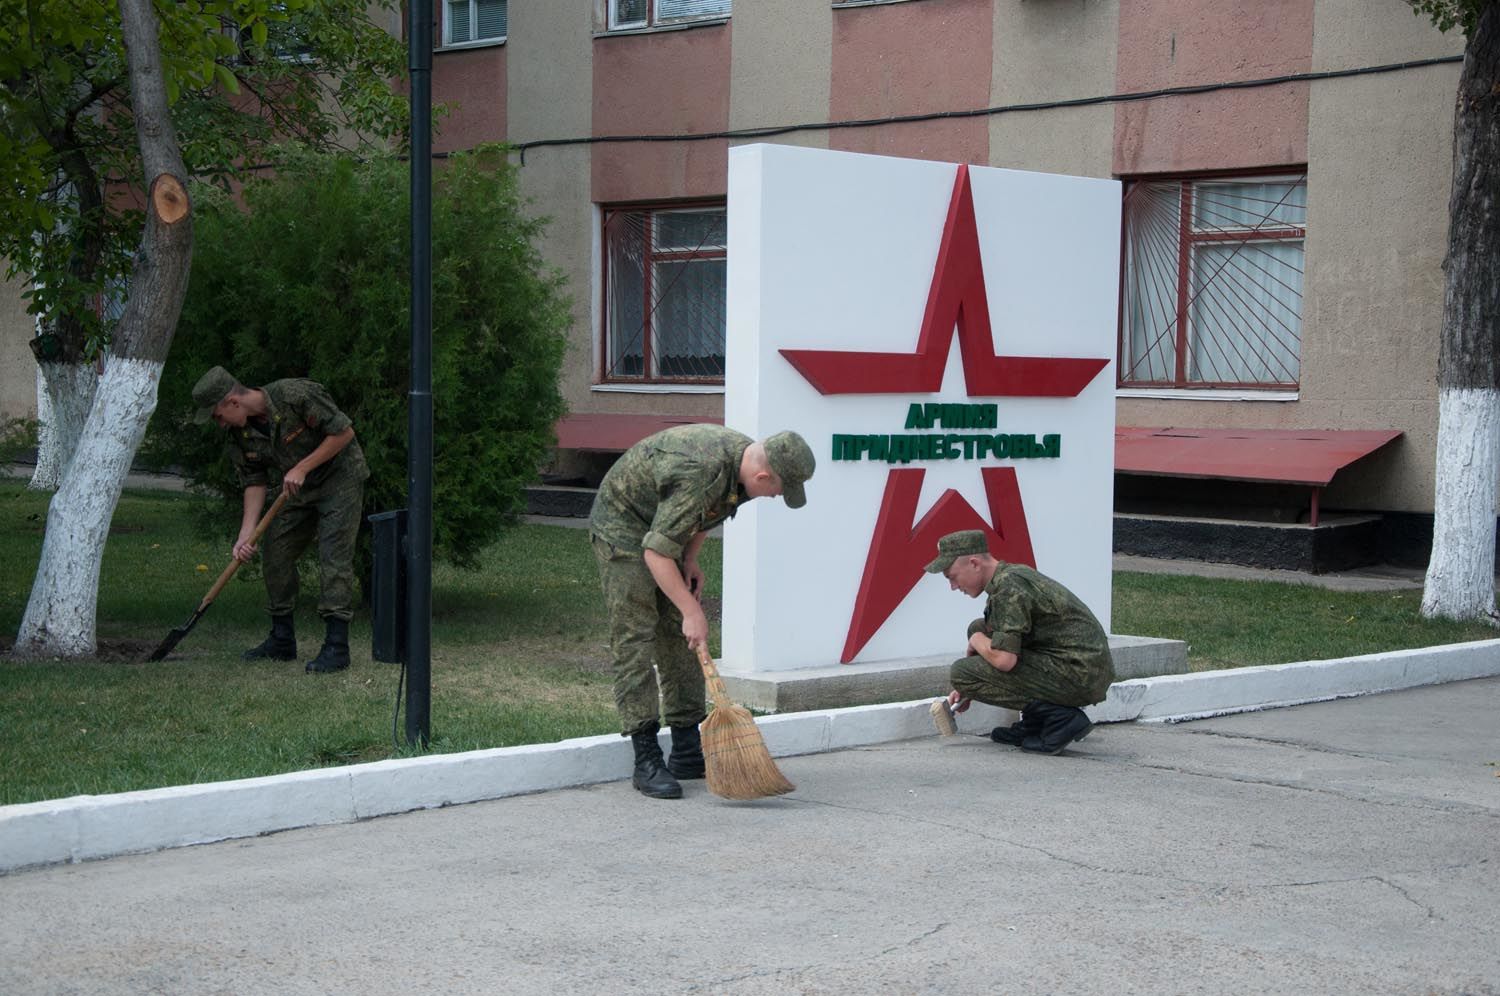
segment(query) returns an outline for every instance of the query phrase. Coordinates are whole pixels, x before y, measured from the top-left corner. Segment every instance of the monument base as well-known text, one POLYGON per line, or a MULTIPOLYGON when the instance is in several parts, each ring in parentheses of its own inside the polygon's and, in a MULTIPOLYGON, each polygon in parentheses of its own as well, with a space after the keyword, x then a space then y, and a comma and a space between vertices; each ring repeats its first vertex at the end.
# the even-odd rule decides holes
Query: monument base
MULTIPOLYGON (((835 665, 770 672, 735 671, 721 666, 720 672, 730 697, 738 704, 767 713, 791 712, 905 701, 944 695, 950 690, 949 671, 955 656, 938 655, 861 664, 835 665)), ((1117 680, 1188 673, 1187 644, 1183 641, 1134 636, 1110 635, 1110 644, 1117 680)))

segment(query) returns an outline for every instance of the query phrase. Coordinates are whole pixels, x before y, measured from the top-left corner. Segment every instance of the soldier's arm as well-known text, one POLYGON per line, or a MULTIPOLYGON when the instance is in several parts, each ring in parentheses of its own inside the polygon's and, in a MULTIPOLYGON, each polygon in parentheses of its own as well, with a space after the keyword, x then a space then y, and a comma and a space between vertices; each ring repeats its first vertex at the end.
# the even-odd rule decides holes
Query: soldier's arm
POLYGON ((986 605, 985 622, 987 629, 973 633, 970 637, 970 648, 998 670, 1008 672, 1015 668, 1023 641, 1023 636, 1031 627, 1030 604, 1024 591, 1003 584, 998 590, 991 593, 986 605))
POLYGON ((656 584, 681 612, 683 617, 682 632, 690 647, 696 648, 700 644, 706 643, 708 628, 706 616, 701 606, 689 588, 676 561, 648 547, 643 549, 643 558, 656 584))
POLYGON ((682 570, 690 591, 696 597, 701 597, 701 590, 704 583, 704 575, 698 563, 698 554, 707 536, 707 532, 698 532, 691 539, 684 550, 682 570))
POLYGON ((1007 650, 996 649, 992 644, 990 637, 982 633, 976 633, 971 636, 969 645, 972 652, 982 657, 994 668, 1003 672, 1008 672, 1015 668, 1018 661, 1017 654, 1007 650))
POLYGON ((313 451, 286 472, 283 476, 283 486, 290 494, 295 495, 305 482, 307 476, 314 470, 335 457, 353 441, 355 434, 351 424, 337 434, 326 436, 323 440, 313 451))
POLYGON ((250 543, 265 503, 267 487, 262 484, 245 487, 243 496, 242 522, 238 536, 231 552, 235 559, 245 562, 252 558, 257 548, 250 543))

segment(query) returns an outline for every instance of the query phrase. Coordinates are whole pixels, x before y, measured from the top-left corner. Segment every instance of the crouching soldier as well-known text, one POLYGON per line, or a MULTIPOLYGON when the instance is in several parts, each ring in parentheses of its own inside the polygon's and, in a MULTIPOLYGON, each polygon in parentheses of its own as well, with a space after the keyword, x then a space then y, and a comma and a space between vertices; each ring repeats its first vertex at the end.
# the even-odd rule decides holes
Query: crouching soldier
POLYGON ((999 561, 990 554, 983 531, 971 530, 947 534, 938 541, 938 556, 924 568, 930 573, 941 573, 953 589, 975 598, 986 595, 985 615, 968 626, 967 656, 952 664, 949 703, 955 712, 963 712, 972 700, 1021 712, 1021 720, 1010 727, 996 727, 991 740, 1033 752, 1055 754, 1089 734, 1093 725, 1080 707, 1103 701, 1115 676, 1106 632, 1085 604, 1063 585, 1028 566, 999 561))
POLYGON ((310 543, 317 541, 321 588, 318 611, 325 624, 324 644, 304 670, 314 673, 339 671, 349 666, 348 629, 353 603, 353 556, 362 510, 363 484, 369 472, 349 418, 339 410, 321 385, 306 379, 283 379, 253 389, 241 385, 221 366, 207 372, 192 390, 199 423, 212 420, 229 431, 230 455, 243 491, 243 518, 232 556, 243 562, 254 556, 257 548, 249 543, 265 505, 272 472, 276 472, 289 498, 268 529, 264 542, 264 572, 271 623, 271 633, 261 644, 242 653, 245 659, 293 660, 298 657, 293 614, 299 587, 297 560, 310 543))

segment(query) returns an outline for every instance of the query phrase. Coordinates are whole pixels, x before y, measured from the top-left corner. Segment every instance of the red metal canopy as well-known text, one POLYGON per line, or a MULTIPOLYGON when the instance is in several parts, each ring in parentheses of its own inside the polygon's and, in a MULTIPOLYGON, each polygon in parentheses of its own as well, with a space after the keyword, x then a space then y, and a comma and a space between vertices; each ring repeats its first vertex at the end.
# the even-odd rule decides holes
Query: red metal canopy
POLYGON ((686 416, 602 413, 574 413, 564 417, 555 425, 559 448, 607 452, 621 452, 650 435, 672 426, 701 423, 722 424, 722 419, 708 416, 686 416))
POLYGON ((1400 430, 1321 430, 1158 428, 1116 426, 1115 470, 1122 473, 1326 486, 1337 471, 1403 435, 1400 430))

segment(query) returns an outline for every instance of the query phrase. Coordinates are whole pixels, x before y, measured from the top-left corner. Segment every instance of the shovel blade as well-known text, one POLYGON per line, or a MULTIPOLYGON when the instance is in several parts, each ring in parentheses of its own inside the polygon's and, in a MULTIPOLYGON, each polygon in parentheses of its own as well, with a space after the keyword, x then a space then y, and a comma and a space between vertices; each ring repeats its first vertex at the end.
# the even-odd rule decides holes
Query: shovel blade
POLYGON ((187 634, 194 626, 203 613, 204 609, 200 607, 187 622, 171 631, 157 648, 146 658, 146 662, 156 662, 162 660, 187 634))
POLYGON ((161 661, 180 641, 188 632, 189 627, 183 626, 172 630, 162 642, 146 659, 149 662, 161 661))

